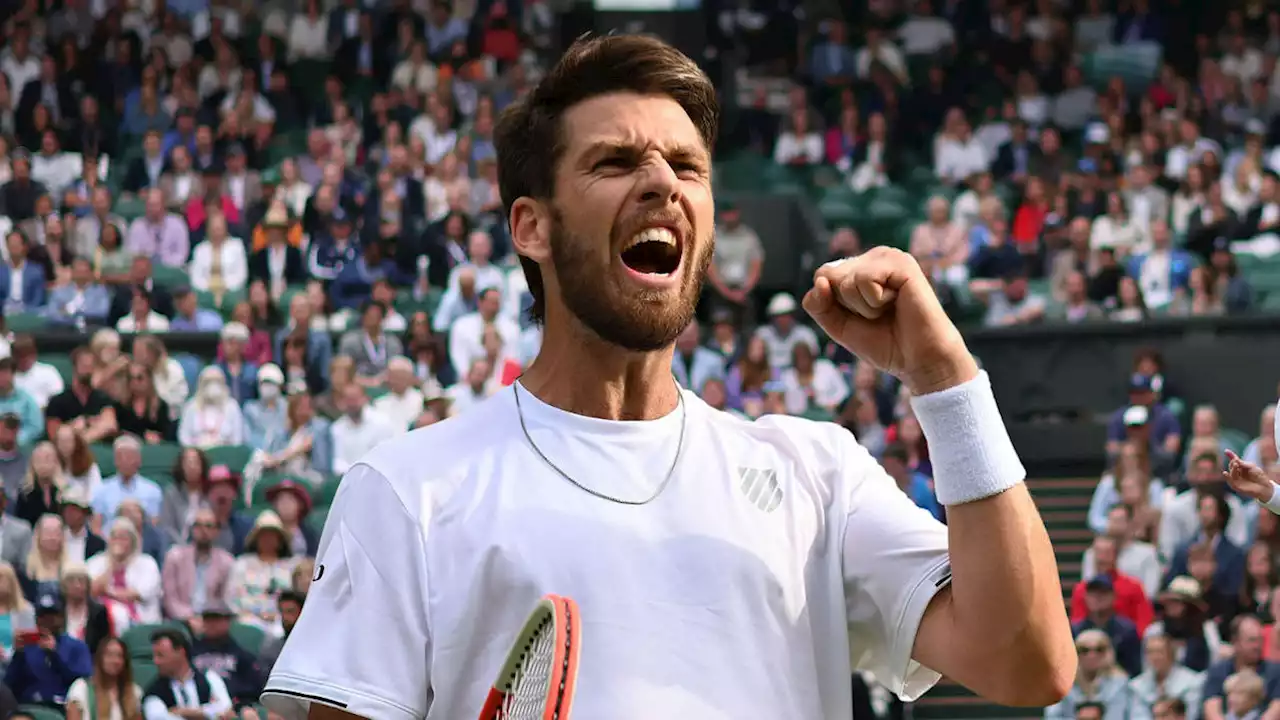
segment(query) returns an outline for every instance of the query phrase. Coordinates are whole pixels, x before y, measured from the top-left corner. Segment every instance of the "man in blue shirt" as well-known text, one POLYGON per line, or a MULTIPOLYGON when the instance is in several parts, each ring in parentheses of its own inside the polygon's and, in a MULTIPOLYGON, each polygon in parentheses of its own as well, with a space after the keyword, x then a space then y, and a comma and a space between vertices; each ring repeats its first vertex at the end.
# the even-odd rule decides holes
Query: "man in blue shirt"
POLYGON ((937 500, 928 477, 921 473, 913 471, 909 466, 909 458, 906 447, 899 441, 886 446, 881 461, 883 468, 895 481, 900 489, 918 506, 926 510, 939 520, 945 519, 942 508, 937 500))
POLYGON ((1129 384, 1129 404, 1113 412, 1108 422, 1106 448, 1109 459, 1113 461, 1118 458, 1125 442, 1131 439, 1148 441, 1151 452, 1152 474, 1160 476, 1174 469, 1181 441, 1181 428, 1176 415, 1159 401, 1150 376, 1138 373, 1131 376, 1129 384), (1144 412, 1134 409, 1141 408, 1144 412))
POLYGON ((15 634, 14 653, 3 682, 13 691, 19 702, 59 706, 65 703, 67 691, 76 679, 89 676, 93 673, 92 657, 85 643, 64 633, 65 618, 62 600, 58 595, 46 594, 38 598, 36 605, 36 620, 38 631, 30 636, 22 631, 15 634))
POLYGON ((223 326, 223 320, 219 314, 211 310, 198 307, 198 300, 196 295, 189 287, 180 286, 173 290, 172 294, 175 313, 169 327, 170 331, 177 332, 218 332, 223 326))
POLYGON ((31 445, 43 434, 44 426, 43 413, 37 401, 25 391, 15 386, 15 361, 10 357, 0 358, 0 415, 13 415, 19 419, 18 441, 19 445, 31 445))
POLYGON ((113 445, 114 460, 117 473, 103 481, 101 487, 94 492, 92 503, 94 514, 104 518, 114 518, 121 502, 127 499, 135 499, 143 508, 148 517, 160 517, 163 497, 162 492, 156 483, 138 473, 141 467, 141 443, 135 436, 126 434, 116 439, 113 445))

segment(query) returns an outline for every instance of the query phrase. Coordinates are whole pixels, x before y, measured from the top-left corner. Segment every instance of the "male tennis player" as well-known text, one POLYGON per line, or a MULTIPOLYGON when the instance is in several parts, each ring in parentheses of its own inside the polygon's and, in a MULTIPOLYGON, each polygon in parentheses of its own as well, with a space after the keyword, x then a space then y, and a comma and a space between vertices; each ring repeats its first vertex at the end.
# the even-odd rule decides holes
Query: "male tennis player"
POLYGON ((691 319, 714 246, 710 156, 719 119, 715 89, 690 59, 654 38, 620 35, 578 42, 528 96, 503 113, 497 135, 501 190, 538 317, 546 323, 542 351, 519 382, 453 419, 383 443, 346 474, 322 537, 309 598, 268 682, 265 703, 286 718, 465 719, 475 717, 515 634, 541 594, 573 596, 581 608, 583 642, 573 716, 579 720, 640 718, 814 720, 851 717, 850 670, 866 669, 903 698, 917 698, 944 673, 998 703, 1047 706, 1068 692, 1077 666, 1053 553, 986 379, 910 256, 884 248, 819 270, 803 306, 838 343, 905 381, 931 448, 938 497, 948 508, 949 527, 915 506, 844 428, 786 416, 747 422, 714 410, 675 384, 671 371, 673 341, 691 319))

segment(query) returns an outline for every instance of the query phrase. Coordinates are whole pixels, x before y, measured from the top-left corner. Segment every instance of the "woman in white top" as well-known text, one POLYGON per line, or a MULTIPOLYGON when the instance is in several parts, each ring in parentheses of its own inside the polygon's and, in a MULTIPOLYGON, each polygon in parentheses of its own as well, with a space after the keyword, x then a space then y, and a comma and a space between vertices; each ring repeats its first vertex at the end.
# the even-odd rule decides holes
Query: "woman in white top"
POLYGON ((66 714, 67 720, 141 720, 142 689, 133 681, 132 669, 127 649, 122 640, 112 637, 101 641, 94 657, 93 674, 88 678, 79 678, 72 683, 67 693, 66 714))
POLYGON ((823 163, 825 149, 822 136, 813 128, 806 108, 796 108, 791 113, 789 126, 777 137, 774 150, 774 162, 780 165, 797 166, 814 166, 823 163))
POLYGON ((102 482, 101 472, 88 445, 81 434, 69 424, 63 423, 54 435, 54 443, 62 469, 67 489, 78 488, 86 500, 90 502, 102 482))
POLYGON ((1093 222, 1090 240, 1090 247, 1095 253, 1104 248, 1114 249, 1118 258, 1122 260, 1137 248, 1145 238, 1139 226, 1130 218, 1123 196, 1115 191, 1107 194, 1107 213, 1093 222))
POLYGON ((1242 218, 1256 202, 1261 184, 1261 176, 1258 170, 1256 161, 1251 158, 1244 158, 1237 165, 1230 178, 1224 178, 1221 183, 1222 198, 1225 205, 1242 218))
POLYGON ((248 282, 247 256, 244 244, 239 238, 229 237, 225 218, 220 212, 210 213, 206 221, 206 239, 195 246, 189 271, 192 286, 197 290, 218 294, 243 290, 248 282))
POLYGON ((169 356, 162 340, 155 335, 145 335, 137 339, 133 346, 134 357, 137 362, 147 367, 151 372, 157 396, 166 403, 175 415, 189 395, 189 387, 181 363, 169 356))
POLYGON ((423 190, 428 219, 434 222, 444 218, 450 211, 449 197, 451 192, 465 195, 469 194, 469 179, 465 173, 461 171, 460 164, 456 155, 451 152, 445 154, 435 172, 423 182, 423 190))
POLYGON ((178 434, 180 445, 204 449, 219 446, 240 445, 244 439, 244 421, 241 409, 229 393, 223 371, 217 366, 208 366, 203 369, 199 377, 196 393, 183 410, 179 425, 178 434))
POLYGON ((850 391, 848 383, 832 362, 824 358, 816 358, 813 349, 806 343, 801 342, 794 345, 792 351, 792 366, 783 371, 780 379, 783 384, 788 415, 800 415, 811 409, 820 409, 833 414, 848 396, 850 391))
POLYGON ((277 189, 276 197, 283 200, 286 208, 294 218, 303 216, 307 203, 313 192, 313 187, 301 179, 296 159, 290 157, 283 160, 280 166, 281 182, 277 189))
POLYGON ((162 582, 159 567, 153 558, 143 553, 140 534, 132 521, 124 517, 117 517, 111 523, 107 538, 107 549, 86 561, 91 579, 91 593, 108 607, 112 615, 113 626, 118 633, 134 625, 161 622, 161 604, 162 582))
POLYGON ((413 44, 408 57, 397 64, 392 74, 391 81, 392 87, 400 89, 408 89, 420 94, 432 93, 436 88, 438 76, 437 68, 428 60, 425 42, 419 41, 413 44))
POLYGON ((1204 204, 1206 198, 1205 194, 1206 186, 1203 170, 1197 165, 1191 165, 1187 170, 1183 183, 1174 194, 1171 200, 1171 227, 1176 235, 1184 236, 1187 232, 1192 214, 1204 204))
POLYGON ((326 59, 329 53, 327 34, 328 34, 328 19, 321 9, 319 0, 307 0, 304 12, 293 16, 289 29, 287 42, 288 58, 291 62, 301 59, 326 59))

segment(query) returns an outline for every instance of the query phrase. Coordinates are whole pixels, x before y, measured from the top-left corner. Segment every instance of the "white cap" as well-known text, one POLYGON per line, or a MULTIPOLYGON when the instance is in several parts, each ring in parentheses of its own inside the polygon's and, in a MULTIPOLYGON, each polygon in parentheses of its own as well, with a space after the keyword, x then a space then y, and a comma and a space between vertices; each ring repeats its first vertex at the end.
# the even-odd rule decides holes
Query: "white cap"
POLYGON ((282 371, 278 366, 273 363, 268 363, 261 366, 258 371, 257 380, 260 385, 268 383, 280 386, 284 386, 284 376, 282 371))
POLYGON ((1149 416, 1149 410, 1144 406, 1138 405, 1134 405, 1125 410, 1123 417, 1123 421, 1126 426, 1141 426, 1147 423, 1149 416))
POLYGON ((1105 123, 1096 122, 1089 125, 1085 133, 1085 138, 1088 143, 1095 144, 1105 144, 1109 142, 1109 128, 1105 123))
POLYGON ((239 340, 246 343, 250 338, 250 330, 242 323, 233 321, 226 324, 222 329, 220 333, 220 339, 225 340, 239 340))
POLYGON ((793 314, 797 309, 797 304, 794 298, 788 293, 777 293, 770 301, 767 307, 767 315, 771 317, 775 316, 793 314))

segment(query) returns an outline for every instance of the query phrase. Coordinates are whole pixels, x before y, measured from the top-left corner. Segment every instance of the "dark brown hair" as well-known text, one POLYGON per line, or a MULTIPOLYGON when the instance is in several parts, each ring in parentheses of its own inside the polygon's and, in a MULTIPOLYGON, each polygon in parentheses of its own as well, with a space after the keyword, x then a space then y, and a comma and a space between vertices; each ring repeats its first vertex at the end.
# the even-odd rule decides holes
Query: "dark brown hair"
MULTIPOLYGON (((719 104, 711 80, 690 58, 661 40, 645 35, 613 35, 577 40, 536 87, 504 111, 495 126, 494 141, 498 160, 500 193, 508 218, 515 200, 524 196, 546 201, 554 195, 555 171, 567 145, 562 133, 562 118, 571 107, 597 96, 617 92, 667 96, 679 103, 690 117, 709 151, 714 145, 719 119, 719 104)), ((533 301, 529 314, 535 322, 541 323, 545 312, 544 288, 538 264, 523 256, 519 257, 533 301)))

